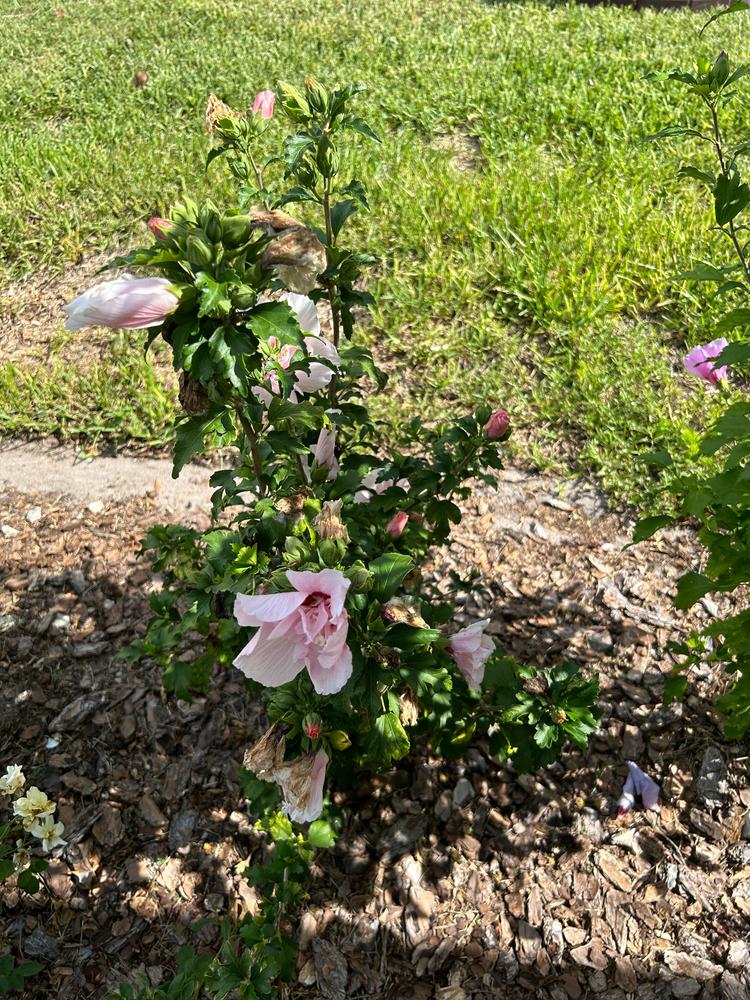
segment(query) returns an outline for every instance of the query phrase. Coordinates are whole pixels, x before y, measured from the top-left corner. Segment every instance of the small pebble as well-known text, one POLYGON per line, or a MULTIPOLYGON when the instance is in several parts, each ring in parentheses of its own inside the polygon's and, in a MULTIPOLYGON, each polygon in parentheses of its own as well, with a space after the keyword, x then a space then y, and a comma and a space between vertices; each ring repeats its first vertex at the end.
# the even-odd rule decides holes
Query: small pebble
POLYGON ((49 633, 57 635, 61 635, 69 632, 71 623, 70 616, 64 613, 56 613, 49 626, 49 633))
POLYGON ((37 506, 30 509, 27 513, 25 517, 26 521, 30 524, 36 524, 41 520, 42 516, 42 508, 37 506))
POLYGON ((19 533, 18 529, 14 528, 9 525, 3 525, 0 527, 0 531, 5 538, 11 538, 17 536, 19 533))
POLYGON ((97 514, 102 512, 104 508, 104 503, 100 500, 95 500, 87 505, 87 510, 92 513, 97 514))
POLYGON ((461 807, 470 801, 474 796, 474 788, 470 781, 466 778, 460 778, 456 784, 453 793, 452 799, 454 807, 461 807))

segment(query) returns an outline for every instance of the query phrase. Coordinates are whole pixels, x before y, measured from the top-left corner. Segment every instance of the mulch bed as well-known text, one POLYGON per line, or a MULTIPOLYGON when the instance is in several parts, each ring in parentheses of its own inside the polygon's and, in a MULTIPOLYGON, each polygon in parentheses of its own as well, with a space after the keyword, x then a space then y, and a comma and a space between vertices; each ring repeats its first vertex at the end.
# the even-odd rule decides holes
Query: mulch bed
MULTIPOLYGON (((422 752, 366 787, 334 797, 345 824, 338 846, 317 859, 302 923, 298 982, 282 994, 290 998, 508 998, 748 997, 750 912, 750 835, 747 749, 724 743, 709 701, 721 682, 706 672, 684 704, 663 708, 660 691, 672 661, 666 642, 725 609, 706 599, 690 617, 676 613, 670 602, 680 572, 697 565, 699 550, 685 529, 624 551, 631 524, 606 511, 598 495, 581 484, 566 492, 550 480, 509 469, 499 497, 480 492, 467 506, 467 517, 433 571, 444 581, 450 568, 482 573, 482 589, 453 594, 465 620, 492 616, 492 631, 508 650, 528 662, 554 663, 569 656, 602 675, 604 720, 587 753, 571 752, 537 776, 519 776, 493 762, 478 744, 459 762, 446 762, 422 752), (614 816, 628 758, 636 761, 664 787, 662 812, 614 816)), ((165 697, 153 667, 127 665, 113 656, 146 623, 148 594, 158 583, 136 552, 144 530, 163 517, 156 499, 144 498, 91 511, 50 496, 9 493, 0 503, 0 540, 1 769, 16 761, 58 803, 69 846, 51 866, 45 891, 30 899, 7 884, 0 923, 6 944, 46 967, 27 987, 33 997, 100 998, 117 983, 142 973, 155 985, 168 978, 180 943, 211 949, 218 942, 217 916, 254 909, 256 898, 239 873, 264 850, 241 798, 238 771, 243 751, 262 725, 260 708, 248 702, 238 674, 217 675, 209 693, 188 705, 165 697), (35 505, 42 516, 25 520, 35 505)))

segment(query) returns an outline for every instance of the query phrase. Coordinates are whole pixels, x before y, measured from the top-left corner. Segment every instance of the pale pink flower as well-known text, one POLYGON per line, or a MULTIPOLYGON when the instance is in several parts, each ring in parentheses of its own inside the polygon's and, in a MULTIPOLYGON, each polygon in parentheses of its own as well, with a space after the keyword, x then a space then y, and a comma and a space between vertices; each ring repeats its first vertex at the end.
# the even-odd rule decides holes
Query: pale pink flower
POLYGON ((371 471, 364 476, 361 482, 361 488, 354 495, 354 502, 360 504, 369 502, 374 494, 381 494, 391 487, 395 485, 406 491, 411 487, 408 479, 404 478, 398 480, 390 479, 380 480, 379 477, 384 470, 380 467, 371 471))
POLYGON ((272 117, 274 111, 275 95, 272 90, 265 90, 258 93, 255 98, 252 108, 253 113, 260 114, 263 118, 268 119, 272 117))
POLYGON ((319 467, 329 469, 327 478, 329 481, 335 479, 339 471, 339 464, 335 454, 336 436, 336 432, 335 428, 324 428, 320 430, 318 439, 315 445, 309 448, 318 466, 319 467))
POLYGON ((348 615, 344 605, 350 582, 339 570, 327 569, 320 571, 287 571, 287 579, 294 589, 290 592, 250 596, 237 595, 233 612, 240 625, 259 628, 252 639, 234 660, 234 664, 248 677, 268 687, 278 687, 292 680, 303 668, 307 668, 314 688, 319 694, 334 694, 343 688, 352 673, 352 655, 347 643, 348 615))
POLYGON ((729 344, 725 338, 720 337, 705 345, 696 346, 684 357, 683 364, 687 372, 713 384, 726 380, 727 376, 727 366, 714 367, 715 360, 729 344))
POLYGON ((640 798, 645 809, 658 812, 660 808, 659 804, 660 788, 658 784, 641 770, 633 761, 627 761, 629 772, 620 798, 618 802, 618 816, 623 816, 633 808, 636 798, 640 798))
POLYGON ((179 299, 171 289, 171 282, 163 277, 137 278, 125 276, 100 284, 76 297, 73 301, 62 307, 67 316, 65 329, 76 330, 91 326, 103 326, 118 329, 142 329, 160 325, 177 306, 179 299))
POLYGON ((484 631, 490 620, 482 620, 460 630, 451 637, 449 643, 449 649, 468 685, 474 688, 479 688, 484 677, 486 661, 491 656, 495 649, 494 641, 488 636, 484 635, 484 631))
MULTIPOLYGON (((279 299, 288 302, 293 311, 301 329, 311 335, 304 337, 305 350, 309 358, 320 358, 331 363, 331 365, 312 360, 308 360, 307 371, 300 370, 295 373, 295 383, 288 398, 293 402, 299 402, 301 396, 325 389, 330 383, 341 361, 340 355, 333 343, 320 335, 320 325, 315 303, 306 296, 293 293, 285 293, 279 299)), ((270 405, 274 394, 279 395, 280 385, 276 371, 271 371, 265 376, 271 391, 263 386, 254 386, 252 392, 266 406, 270 405)), ((299 352, 301 361, 303 353, 296 345, 287 344, 282 346, 276 354, 275 360, 285 370, 290 366, 299 352)), ((276 338, 268 338, 268 346, 275 351, 278 346, 276 338)))
POLYGON ((409 520, 408 512, 398 511, 389 522, 386 527, 386 531, 394 540, 399 538, 403 532, 409 520))
POLYGON ((502 409, 497 409, 491 415, 485 427, 485 431, 488 437, 492 439, 497 439, 503 437, 507 432, 510 426, 510 417, 506 410, 502 409))
POLYGON ((173 223, 163 218, 155 216, 151 218, 148 224, 153 235, 158 239, 164 239, 168 237, 170 231, 173 227, 173 223))

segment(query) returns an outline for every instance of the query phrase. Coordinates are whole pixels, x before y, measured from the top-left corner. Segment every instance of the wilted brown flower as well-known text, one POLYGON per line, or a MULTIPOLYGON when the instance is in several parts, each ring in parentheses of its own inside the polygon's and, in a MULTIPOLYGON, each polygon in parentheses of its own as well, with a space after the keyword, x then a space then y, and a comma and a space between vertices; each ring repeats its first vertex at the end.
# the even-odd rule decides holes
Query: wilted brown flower
POLYGON ((341 512, 343 500, 339 499, 335 501, 325 501, 320 512, 312 523, 320 539, 327 539, 348 541, 348 533, 341 517, 341 512))
POLYGON ((283 764, 286 745, 284 732, 275 724, 260 738, 256 744, 246 750, 243 761, 243 767, 247 770, 252 771, 260 780, 269 781, 276 781, 276 769, 283 764))
POLYGON ((302 486, 293 494, 287 497, 283 497, 278 500, 276 504, 276 510, 280 513, 287 517, 298 518, 303 514, 304 502, 314 496, 313 491, 308 487, 302 486))
POLYGON ((207 391, 199 382, 191 381, 185 371, 180 373, 178 397, 183 410, 190 416, 202 416, 208 412, 210 402, 207 391))
POLYGON ((399 713, 401 723, 405 726, 413 726, 418 722, 419 714, 419 704, 416 696, 412 690, 407 688, 403 694, 399 697, 399 713))
POLYGON ((428 624, 422 617, 412 603, 403 598, 393 598, 382 609, 381 616, 386 623, 391 624, 406 624, 416 628, 429 628, 428 624))
POLYGON ((205 123, 206 129, 209 134, 215 130, 218 121, 222 118, 233 118, 238 119, 244 117, 241 112, 236 111, 213 94, 209 96, 205 112, 205 123))
POLYGON ((287 213, 280 211, 254 210, 249 214, 253 225, 263 230, 272 240, 263 254, 262 263, 265 269, 275 268, 288 289, 296 293, 306 294, 315 286, 318 275, 326 269, 327 263, 325 248, 313 232, 287 213))

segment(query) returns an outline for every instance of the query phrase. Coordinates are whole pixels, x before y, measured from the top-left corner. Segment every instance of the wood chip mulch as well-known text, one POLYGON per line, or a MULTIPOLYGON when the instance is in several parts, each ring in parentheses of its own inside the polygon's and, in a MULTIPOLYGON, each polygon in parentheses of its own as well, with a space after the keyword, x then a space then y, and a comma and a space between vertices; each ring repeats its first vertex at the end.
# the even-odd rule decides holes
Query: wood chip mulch
MULTIPOLYGON (((423 751, 368 786, 334 796, 345 822, 339 845, 316 861, 301 925, 298 980, 281 995, 294 1000, 361 998, 462 1000, 486 998, 748 997, 750 985, 750 797, 747 746, 727 745, 709 703, 724 682, 705 672, 684 705, 662 706, 661 691, 672 662, 666 643, 727 609, 707 599, 689 616, 675 612, 670 602, 680 573, 698 564, 700 550, 684 528, 623 552, 632 524, 608 512, 595 492, 509 469, 498 497, 481 492, 471 501, 455 540, 433 567, 438 580, 477 568, 484 582, 479 590, 453 594, 464 621, 490 616, 497 639, 522 660, 549 664, 571 657, 602 675, 604 719, 587 753, 571 752, 537 776, 518 776, 474 746, 461 762, 446 762, 423 751), (625 760, 633 760, 663 786, 661 813, 636 811, 617 819, 615 805, 626 775, 625 760)), ((31 899, 8 883, 1 896, 0 933, 6 946, 46 967, 27 987, 33 997, 101 998, 119 982, 144 974, 154 986, 169 979, 179 944, 215 948, 219 933, 214 918, 253 910, 257 900, 239 873, 263 851, 241 796, 237 774, 243 751, 263 723, 259 707, 248 703, 240 677, 230 672, 216 677, 208 694, 187 705, 165 697, 153 667, 126 665, 115 652, 145 626, 149 593, 159 584, 136 551, 146 527, 165 518, 154 498, 89 510, 53 496, 10 493, 0 499, 0 718, 0 769, 19 762, 32 780, 58 801, 69 845, 51 865, 46 890, 31 899)))

